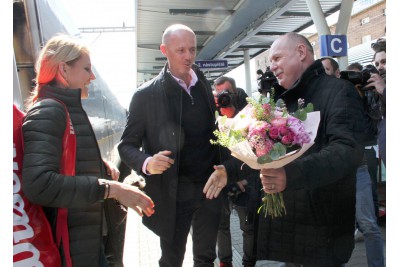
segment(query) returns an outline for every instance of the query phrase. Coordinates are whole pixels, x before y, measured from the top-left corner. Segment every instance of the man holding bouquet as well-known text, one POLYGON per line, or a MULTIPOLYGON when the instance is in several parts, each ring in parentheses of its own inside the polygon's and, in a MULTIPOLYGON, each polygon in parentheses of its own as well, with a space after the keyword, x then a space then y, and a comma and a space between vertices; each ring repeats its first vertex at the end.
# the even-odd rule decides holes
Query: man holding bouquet
POLYGON ((297 108, 298 99, 304 99, 306 105, 312 102, 315 111, 320 111, 320 122, 314 145, 301 156, 283 167, 275 169, 261 169, 261 180, 264 192, 268 194, 282 192, 286 208, 286 215, 274 218, 259 219, 258 258, 285 262, 285 266, 311 266, 332 267, 341 266, 349 260, 354 246, 355 200, 355 187, 357 167, 362 157, 362 146, 360 140, 363 129, 363 113, 361 101, 353 85, 349 82, 326 75, 321 60, 314 61, 313 49, 307 38, 295 33, 288 33, 275 41, 270 50, 271 70, 277 78, 280 85, 287 90, 280 97, 286 104, 288 112, 294 112, 297 108))
MULTIPOLYGON (((272 128, 263 118, 265 113, 267 121, 271 114, 269 105, 261 107, 253 102, 258 125, 251 126, 252 118, 242 114, 245 119, 239 120, 239 128, 246 126, 258 139, 250 139, 234 146, 226 146, 240 158, 255 169, 261 169, 261 182, 266 195, 263 199, 264 204, 260 210, 264 212, 266 218, 260 217, 258 230, 257 251, 257 259, 280 261, 286 266, 323 267, 338 267, 349 260, 354 246, 356 170, 362 158, 365 123, 363 119, 363 109, 361 99, 350 82, 326 75, 321 60, 314 61, 312 46, 306 38, 296 33, 288 33, 275 41, 270 50, 271 70, 277 78, 279 85, 285 89, 277 102, 284 112, 293 115, 286 118, 275 117, 270 121, 272 128), (277 140, 276 129, 281 122, 288 127, 302 126, 298 119, 293 119, 300 110, 302 106, 310 107, 316 112, 309 113, 310 122, 319 119, 319 124, 315 124, 308 129, 309 133, 302 131, 298 141, 303 140, 301 150, 291 155, 284 155, 282 159, 278 158, 279 148, 275 151, 270 147, 276 147, 276 143, 263 137, 267 133, 273 140, 277 140), (247 153, 246 143, 254 146, 253 152, 247 153), (265 154, 264 151, 273 151, 275 155, 265 154), (257 157, 252 155, 255 148, 257 157), (315 143, 310 142, 311 136, 315 143), (253 163, 254 156, 257 160, 253 163)), ((226 185, 226 178, 221 174, 209 178, 204 190, 208 198, 217 197, 216 188, 226 185)), ((237 135, 228 133, 220 133, 221 141, 230 141, 237 135)), ((234 126, 231 130, 235 131, 235 122, 231 122, 234 126)))

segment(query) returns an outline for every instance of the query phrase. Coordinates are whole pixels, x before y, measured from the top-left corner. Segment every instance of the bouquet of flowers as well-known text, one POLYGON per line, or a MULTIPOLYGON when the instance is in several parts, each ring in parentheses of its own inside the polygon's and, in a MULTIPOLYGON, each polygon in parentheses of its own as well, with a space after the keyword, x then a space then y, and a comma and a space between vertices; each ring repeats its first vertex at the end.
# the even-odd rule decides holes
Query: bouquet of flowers
MULTIPOLYGON (((298 109, 293 113, 289 114, 284 103, 281 99, 275 103, 272 98, 259 97, 261 98, 257 101, 251 98, 246 99, 249 104, 239 113, 234 118, 230 119, 225 116, 216 116, 220 128, 213 133, 217 137, 216 141, 211 140, 211 143, 228 147, 234 156, 254 169, 269 168, 277 168, 282 167, 302 155, 307 149, 313 145, 319 123, 320 117, 319 112, 313 112, 313 106, 310 102, 305 108, 303 99, 298 99, 298 109)), ((286 213, 282 192, 273 194, 267 194, 262 198, 263 203, 258 212, 264 211, 265 216, 270 215, 274 217, 280 216, 286 213)))

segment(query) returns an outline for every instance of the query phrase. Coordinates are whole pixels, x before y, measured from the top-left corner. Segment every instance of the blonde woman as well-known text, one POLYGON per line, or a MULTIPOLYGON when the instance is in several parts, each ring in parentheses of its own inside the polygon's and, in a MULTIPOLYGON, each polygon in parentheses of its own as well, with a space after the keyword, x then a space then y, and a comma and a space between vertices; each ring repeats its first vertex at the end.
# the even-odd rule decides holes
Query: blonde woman
MULTIPOLYGON (((102 160, 96 139, 87 115, 81 104, 81 99, 88 98, 88 87, 91 81, 96 78, 91 68, 91 62, 88 49, 72 38, 60 35, 50 39, 40 53, 36 67, 36 86, 31 99, 33 105, 28 112, 23 123, 24 152, 23 175, 23 189, 25 194, 31 202, 44 206, 46 214, 55 233, 56 220, 58 208, 67 208, 68 216, 69 249, 73 266, 109 266, 122 265, 122 252, 108 259, 108 247, 117 247, 112 242, 111 233, 115 233, 115 228, 109 215, 114 213, 118 206, 113 204, 118 201, 124 206, 132 208, 141 216, 145 215, 150 216, 154 213, 154 203, 149 197, 135 187, 117 182, 119 174, 118 169, 111 164, 102 160), (67 176, 60 173, 60 161, 63 150, 62 140, 66 124, 66 112, 63 103, 68 111, 76 139, 75 176, 67 176)), ((66 260, 64 248, 60 248, 64 267, 66 260)))

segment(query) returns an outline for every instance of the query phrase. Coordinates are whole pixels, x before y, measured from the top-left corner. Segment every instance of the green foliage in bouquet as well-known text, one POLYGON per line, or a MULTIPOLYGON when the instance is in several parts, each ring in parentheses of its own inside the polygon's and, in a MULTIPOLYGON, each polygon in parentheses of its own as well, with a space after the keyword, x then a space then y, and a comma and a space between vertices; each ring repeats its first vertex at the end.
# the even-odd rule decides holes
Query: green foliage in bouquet
POLYGON ((268 155, 266 154, 257 158, 257 162, 260 164, 270 163, 271 162, 278 159, 282 156, 286 155, 287 151, 287 148, 283 145, 280 143, 275 143, 272 148, 268 155))
MULTIPOLYGON (((224 131, 216 130, 212 133, 215 135, 217 139, 215 140, 210 140, 211 144, 224 146, 225 147, 230 147, 240 142, 245 140, 240 130, 236 130, 230 129, 228 131, 224 131)), ((221 125, 225 125, 227 118, 227 116, 219 116, 218 110, 217 112, 216 110, 215 117, 217 118, 221 117, 220 122, 221 125)))

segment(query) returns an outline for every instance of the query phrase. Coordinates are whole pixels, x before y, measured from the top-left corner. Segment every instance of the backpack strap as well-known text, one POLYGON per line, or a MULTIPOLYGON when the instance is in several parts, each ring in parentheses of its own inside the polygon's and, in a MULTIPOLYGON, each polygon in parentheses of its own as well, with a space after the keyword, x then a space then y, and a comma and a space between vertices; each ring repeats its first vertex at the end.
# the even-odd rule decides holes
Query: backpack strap
MULTIPOLYGON (((75 176, 76 147, 76 136, 73 127, 72 122, 70 118, 69 113, 64 103, 55 99, 56 101, 60 102, 64 106, 66 113, 66 126, 63 138, 63 152, 62 157, 60 163, 60 173, 64 175, 71 176, 75 176)), ((72 260, 70 254, 68 223, 68 208, 58 208, 56 228, 56 242, 58 247, 62 246, 67 267, 72 267, 72 260)))

